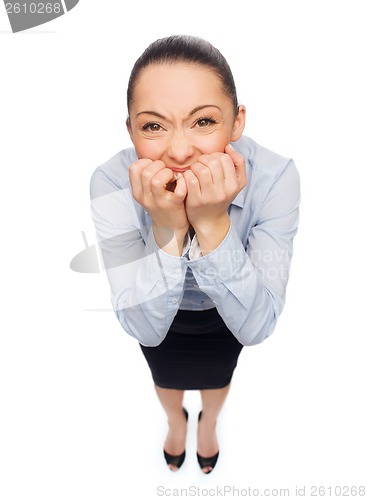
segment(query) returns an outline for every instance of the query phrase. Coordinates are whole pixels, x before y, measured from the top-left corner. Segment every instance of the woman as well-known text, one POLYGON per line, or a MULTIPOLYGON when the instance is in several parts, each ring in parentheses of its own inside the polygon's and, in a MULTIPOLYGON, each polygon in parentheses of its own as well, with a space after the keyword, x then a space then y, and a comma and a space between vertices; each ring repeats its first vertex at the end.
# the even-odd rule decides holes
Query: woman
POLYGON ((228 392, 234 369, 243 346, 258 344, 270 335, 283 308, 292 250, 292 241, 298 229, 299 177, 293 161, 275 154, 242 135, 245 124, 245 106, 238 105, 235 85, 230 68, 221 53, 205 40, 189 36, 171 36, 152 43, 135 63, 130 77, 127 94, 128 117, 127 126, 134 147, 123 150, 95 170, 91 180, 92 214, 111 289, 112 301, 117 318, 126 332, 138 340, 151 370, 158 397, 168 417, 169 430, 164 446, 165 461, 172 470, 177 470, 184 462, 187 414, 182 404, 185 389, 201 391, 202 407, 198 421, 197 457, 203 473, 210 473, 218 460, 219 448, 215 431, 216 422, 228 392))

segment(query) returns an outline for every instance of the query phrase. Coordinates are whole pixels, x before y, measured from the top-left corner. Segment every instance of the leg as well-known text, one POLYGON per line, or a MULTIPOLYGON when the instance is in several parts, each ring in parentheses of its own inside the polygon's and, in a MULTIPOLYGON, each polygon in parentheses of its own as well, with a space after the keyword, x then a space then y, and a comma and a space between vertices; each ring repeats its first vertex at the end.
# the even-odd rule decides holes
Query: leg
MULTIPOLYGON (((214 455, 218 452, 219 448, 215 432, 216 422, 225 400, 229 391, 230 385, 220 389, 201 390, 202 406, 202 415, 198 427, 198 441, 197 452, 204 457, 210 457, 214 455)), ((210 471, 212 467, 205 467, 202 471, 206 473, 210 471)))
MULTIPOLYGON (((180 390, 162 388, 156 385, 154 386, 159 399, 167 415, 168 419, 169 430, 167 436, 164 446, 164 450, 171 455, 180 455, 185 449, 186 434, 187 428, 187 423, 182 408, 182 406, 184 391, 180 390)), ((170 464, 169 467, 175 472, 178 468, 170 464)))

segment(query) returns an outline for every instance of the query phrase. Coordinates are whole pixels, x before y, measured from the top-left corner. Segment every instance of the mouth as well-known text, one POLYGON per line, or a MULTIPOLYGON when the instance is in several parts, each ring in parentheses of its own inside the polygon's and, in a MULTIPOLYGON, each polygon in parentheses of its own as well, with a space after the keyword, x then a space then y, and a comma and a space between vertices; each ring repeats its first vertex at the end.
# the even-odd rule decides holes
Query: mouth
POLYGON ((173 167, 169 167, 172 171, 178 173, 182 173, 186 171, 192 167, 188 166, 186 167, 181 168, 173 167))

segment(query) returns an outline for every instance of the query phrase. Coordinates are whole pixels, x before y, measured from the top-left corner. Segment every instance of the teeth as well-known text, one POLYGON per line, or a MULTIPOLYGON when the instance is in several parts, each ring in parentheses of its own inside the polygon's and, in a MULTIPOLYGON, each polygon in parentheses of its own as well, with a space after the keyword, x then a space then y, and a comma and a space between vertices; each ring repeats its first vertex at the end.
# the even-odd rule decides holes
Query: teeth
POLYGON ((176 181, 177 181, 179 177, 178 178, 178 174, 174 174, 174 177, 176 181))

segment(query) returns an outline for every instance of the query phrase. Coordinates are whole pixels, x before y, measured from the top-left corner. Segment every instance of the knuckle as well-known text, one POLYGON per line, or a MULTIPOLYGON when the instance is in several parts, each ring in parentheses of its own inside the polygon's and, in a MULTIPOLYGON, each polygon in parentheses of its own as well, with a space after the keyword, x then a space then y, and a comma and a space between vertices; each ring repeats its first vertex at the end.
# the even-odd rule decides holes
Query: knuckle
POLYGON ((129 174, 130 176, 135 175, 136 175, 137 169, 138 167, 134 163, 129 165, 129 174))
POLYGON ((136 165, 136 167, 140 167, 144 168, 148 166, 153 163, 153 161, 149 159, 138 159, 137 161, 132 164, 132 166, 136 165))
POLYGON ((144 168, 141 175, 144 180, 148 180, 153 177, 153 172, 152 172, 148 169, 144 168))
POLYGON ((209 169, 208 168, 202 168, 199 174, 202 178, 208 179, 211 178, 211 173, 209 169))
POLYGON ((208 161, 208 160, 210 157, 211 156, 207 154, 203 154, 199 156, 198 161, 198 162, 202 163, 208 161))
POLYGON ((226 164, 231 165, 233 165, 233 161, 231 157, 227 154, 224 154, 223 160, 226 164))
POLYGON ((165 167, 165 163, 161 160, 157 160, 153 162, 156 166, 161 167, 159 168, 165 167))
POLYGON ((157 188, 161 186, 162 184, 161 180, 155 176, 153 178, 152 176, 150 183, 151 181, 151 185, 153 188, 157 188))

